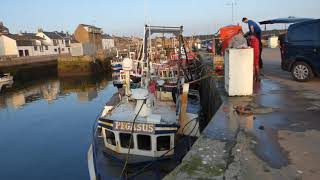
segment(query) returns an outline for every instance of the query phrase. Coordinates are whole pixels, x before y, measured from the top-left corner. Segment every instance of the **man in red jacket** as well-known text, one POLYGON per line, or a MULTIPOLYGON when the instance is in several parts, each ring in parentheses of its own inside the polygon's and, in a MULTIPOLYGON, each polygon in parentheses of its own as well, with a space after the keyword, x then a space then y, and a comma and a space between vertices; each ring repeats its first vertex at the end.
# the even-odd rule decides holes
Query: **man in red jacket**
POLYGON ((257 81, 261 80, 260 79, 260 69, 259 65, 260 55, 260 43, 258 38, 254 33, 250 33, 249 38, 249 45, 253 48, 254 52, 254 79, 257 81))

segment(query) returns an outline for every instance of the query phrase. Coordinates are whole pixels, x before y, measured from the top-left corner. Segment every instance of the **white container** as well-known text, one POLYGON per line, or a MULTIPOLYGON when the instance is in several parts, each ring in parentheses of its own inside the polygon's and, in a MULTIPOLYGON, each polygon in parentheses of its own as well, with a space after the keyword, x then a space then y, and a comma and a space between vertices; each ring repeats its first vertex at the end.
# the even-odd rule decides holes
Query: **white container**
POLYGON ((278 37, 276 36, 271 36, 270 38, 269 36, 268 43, 268 47, 271 48, 277 48, 278 46, 278 37))
POLYGON ((227 49, 225 53, 225 89, 229 96, 248 96, 252 95, 253 91, 253 50, 252 48, 249 48, 245 49, 227 49))

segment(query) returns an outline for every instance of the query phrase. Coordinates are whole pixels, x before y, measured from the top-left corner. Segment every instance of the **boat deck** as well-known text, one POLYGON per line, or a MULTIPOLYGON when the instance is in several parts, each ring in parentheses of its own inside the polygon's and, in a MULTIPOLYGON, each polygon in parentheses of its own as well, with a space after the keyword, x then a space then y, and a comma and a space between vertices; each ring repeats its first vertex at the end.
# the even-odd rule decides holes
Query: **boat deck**
MULTIPOLYGON (((155 103, 152 114, 159 115, 161 115, 161 119, 160 124, 175 124, 177 123, 176 112, 176 106, 174 102, 170 101, 161 101, 157 99, 155 99, 155 103)), ((130 122, 134 120, 135 115, 134 110, 135 112, 136 102, 134 101, 129 101, 129 103, 122 101, 120 105, 111 112, 104 117, 103 118, 116 121, 123 121, 130 122)), ((148 122, 146 117, 142 117, 138 116, 136 120, 136 122, 143 123, 151 123, 153 122, 148 122)))

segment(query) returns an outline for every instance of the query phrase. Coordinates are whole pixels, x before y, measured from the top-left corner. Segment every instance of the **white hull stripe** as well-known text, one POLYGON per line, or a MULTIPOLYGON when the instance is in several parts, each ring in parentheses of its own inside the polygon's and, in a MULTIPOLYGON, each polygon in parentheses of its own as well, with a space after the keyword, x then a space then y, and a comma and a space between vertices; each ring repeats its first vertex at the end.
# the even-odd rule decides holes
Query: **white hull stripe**
POLYGON ((155 130, 158 131, 165 131, 163 130, 167 131, 176 130, 178 129, 175 127, 170 127, 172 128, 168 127, 156 127, 155 130))

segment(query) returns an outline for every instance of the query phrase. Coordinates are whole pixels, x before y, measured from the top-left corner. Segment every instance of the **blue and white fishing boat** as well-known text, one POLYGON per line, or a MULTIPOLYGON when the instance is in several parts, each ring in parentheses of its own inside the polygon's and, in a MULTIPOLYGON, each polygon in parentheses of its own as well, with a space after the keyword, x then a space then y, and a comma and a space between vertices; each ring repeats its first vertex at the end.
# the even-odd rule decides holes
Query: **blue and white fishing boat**
POLYGON ((122 63, 123 59, 119 57, 117 57, 111 60, 111 67, 114 72, 120 72, 118 71, 122 70, 122 63))
POLYGON ((157 160, 160 161, 173 158, 177 151, 179 136, 185 135, 195 137, 199 136, 199 130, 198 115, 200 108, 198 92, 192 91, 189 92, 189 84, 181 85, 179 77, 175 85, 178 87, 182 86, 182 92, 178 93, 164 92, 159 87, 163 85, 162 83, 157 83, 161 78, 150 73, 150 65, 147 51, 149 35, 159 31, 162 33, 172 33, 175 35, 179 35, 183 32, 181 27, 159 30, 159 27, 145 26, 144 53, 141 81, 139 87, 135 89, 131 88, 131 83, 130 76, 135 69, 133 60, 126 58, 122 61, 122 69, 123 88, 118 91, 106 104, 94 125, 93 136, 93 141, 88 152, 88 163, 90 176, 91 180, 98 179, 109 179, 109 175, 116 172, 107 172, 110 160, 116 162, 123 167, 121 173, 117 176, 122 178, 127 165, 137 165, 157 160), (197 103, 188 104, 188 97, 190 93, 192 99, 196 99, 197 103))

